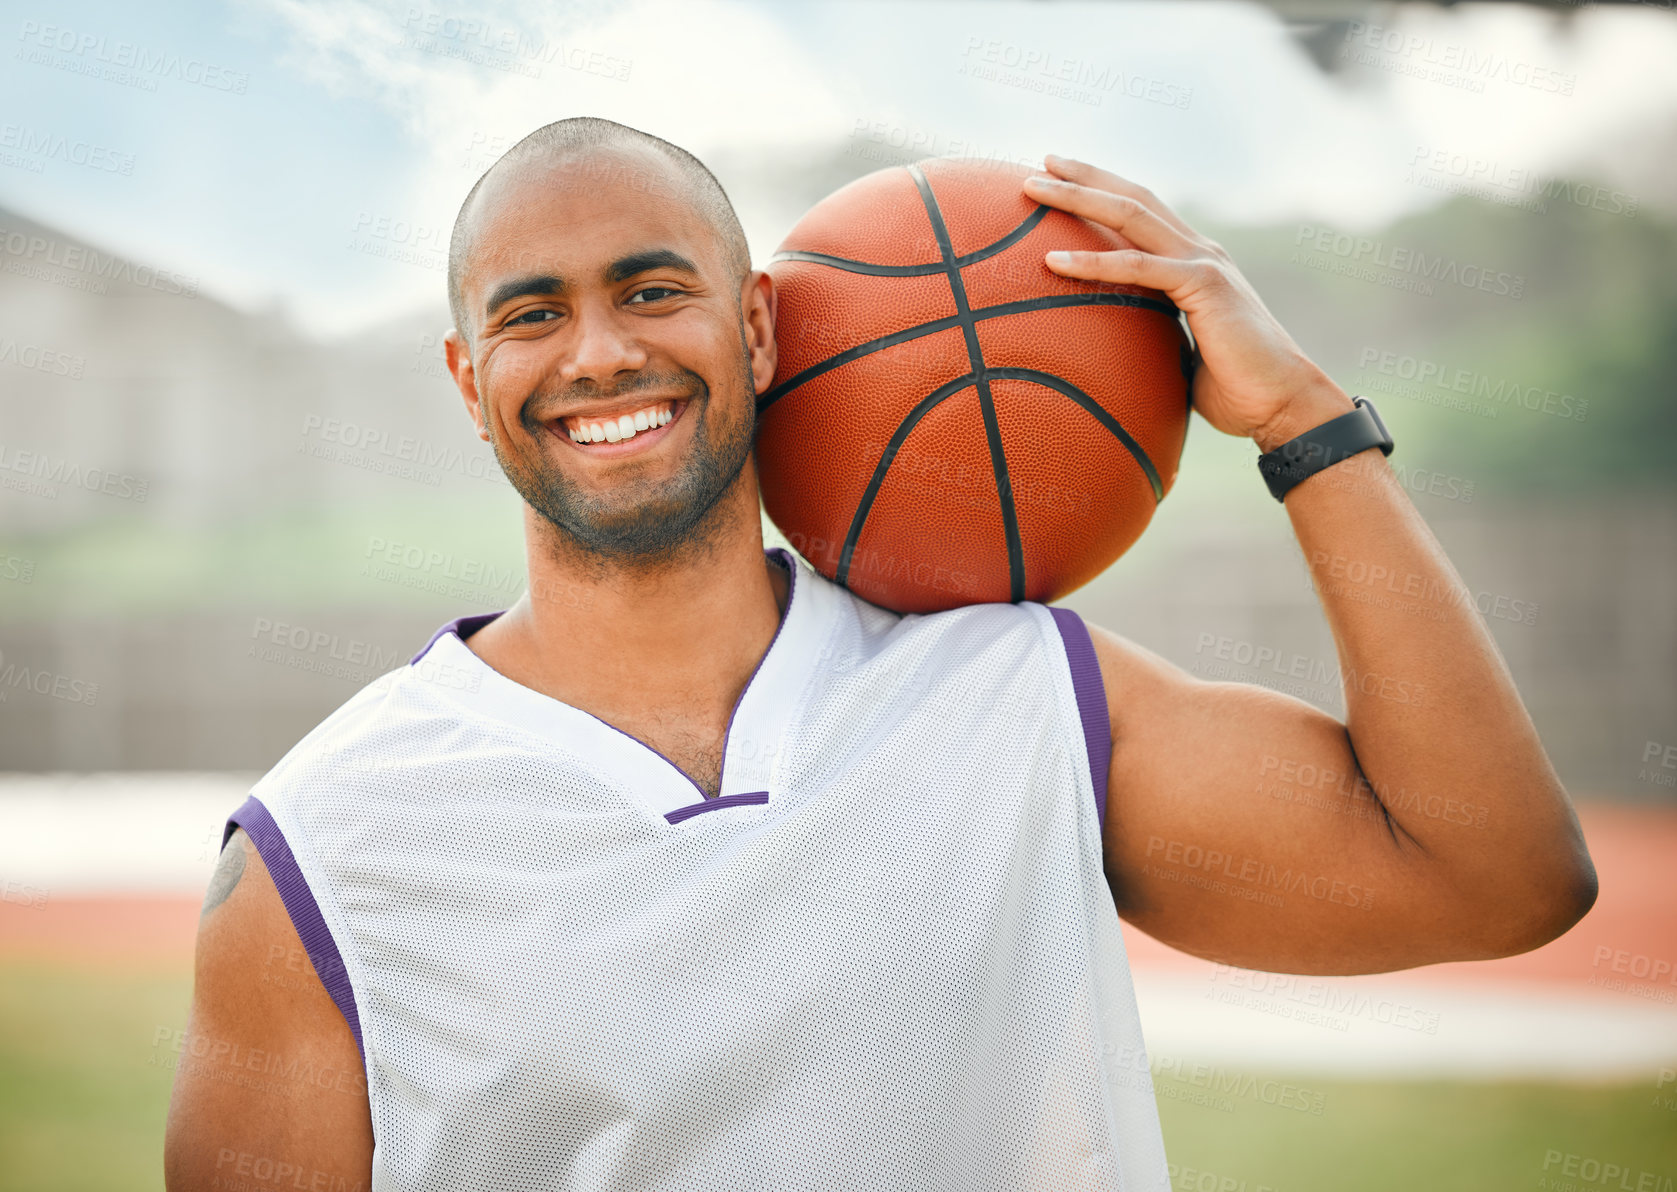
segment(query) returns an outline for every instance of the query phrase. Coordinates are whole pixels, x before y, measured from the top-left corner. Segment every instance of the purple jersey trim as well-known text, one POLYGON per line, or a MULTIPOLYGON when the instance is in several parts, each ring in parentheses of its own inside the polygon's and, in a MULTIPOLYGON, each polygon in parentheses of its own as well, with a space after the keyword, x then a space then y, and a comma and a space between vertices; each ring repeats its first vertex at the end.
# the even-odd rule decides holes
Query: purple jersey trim
POLYGON ((453 633, 460 637, 462 641, 502 614, 505 610, 490 613, 462 616, 446 624, 437 630, 423 648, 410 660, 409 665, 417 664, 440 638, 449 633, 453 633))
POLYGON ((758 804, 766 804, 770 794, 766 791, 706 798, 700 802, 687 805, 665 813, 665 818, 669 823, 674 824, 702 813, 731 806, 758 804))
MULTIPOLYGON (((786 607, 782 610, 775 634, 741 691, 730 714, 724 738, 723 765, 725 770, 728 742, 735 716, 752 681, 772 651, 789 617, 795 596, 798 570, 789 551, 781 547, 773 547, 765 551, 765 556, 772 557, 788 571, 788 593, 786 607)), ((499 612, 462 616, 442 626, 410 661, 409 665, 417 664, 444 634, 454 633, 463 640, 503 613, 499 612)), ((691 808, 706 809, 716 801, 704 795, 703 789, 672 760, 651 745, 605 721, 599 722, 622 734, 661 758, 690 782, 705 800, 703 804, 689 805, 667 814, 677 816, 668 822, 674 823, 696 812, 691 808)), ((761 792, 761 799, 757 795, 725 797, 738 801, 767 802, 767 792, 761 792)))
POLYGON ((244 828, 263 861, 319 978, 348 1023, 365 1064, 365 1054, 361 1029, 350 981, 338 948, 288 844, 268 809, 252 795, 227 819, 223 835, 223 848, 237 826, 244 828))
POLYGON ((1062 638, 1069 665, 1084 735, 1094 791, 1098 822, 1104 835, 1104 819, 1111 751, 1111 731, 1104 684, 1088 630, 1078 614, 1068 608, 1048 607, 1062 638))

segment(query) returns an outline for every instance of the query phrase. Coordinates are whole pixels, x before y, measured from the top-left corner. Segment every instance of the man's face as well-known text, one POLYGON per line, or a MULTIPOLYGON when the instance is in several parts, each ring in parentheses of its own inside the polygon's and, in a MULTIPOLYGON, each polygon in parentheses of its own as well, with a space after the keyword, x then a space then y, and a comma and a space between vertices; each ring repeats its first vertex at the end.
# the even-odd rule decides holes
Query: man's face
POLYGON ((753 443, 756 383, 740 293, 718 236, 686 199, 678 174, 655 154, 612 151, 487 183, 479 198, 476 231, 460 283, 467 318, 475 331, 468 363, 456 345, 450 364, 469 368, 478 418, 510 482, 532 508, 592 554, 619 559, 666 557, 705 529, 699 523, 741 474, 753 443))

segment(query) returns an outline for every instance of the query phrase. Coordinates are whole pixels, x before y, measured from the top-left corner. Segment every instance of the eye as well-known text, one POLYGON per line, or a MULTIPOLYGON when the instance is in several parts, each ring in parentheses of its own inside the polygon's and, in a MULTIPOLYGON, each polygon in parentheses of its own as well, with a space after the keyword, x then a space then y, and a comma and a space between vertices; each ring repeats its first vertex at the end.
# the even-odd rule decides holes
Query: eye
POLYGON ((637 299, 650 296, 652 301, 659 300, 657 296, 679 294, 677 290, 667 287, 649 286, 632 294, 628 300, 631 304, 637 299))
POLYGON ((558 317, 554 311, 543 309, 536 309, 516 316, 507 322, 506 326, 523 325, 531 325, 537 322, 546 321, 548 316, 558 317))

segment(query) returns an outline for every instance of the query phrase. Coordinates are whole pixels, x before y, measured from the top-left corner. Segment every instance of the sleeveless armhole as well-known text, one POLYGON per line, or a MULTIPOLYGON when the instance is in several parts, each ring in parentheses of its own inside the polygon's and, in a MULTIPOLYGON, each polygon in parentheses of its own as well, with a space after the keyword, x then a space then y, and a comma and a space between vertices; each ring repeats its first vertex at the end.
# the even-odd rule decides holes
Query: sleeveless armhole
POLYGON ((1094 794, 1098 825, 1104 837, 1104 820, 1111 752, 1111 729, 1104 683, 1090 635, 1080 616, 1072 610, 1051 605, 1047 609, 1059 632, 1066 654, 1083 731, 1094 794))
POLYGON ((235 828, 244 828, 265 864, 314 969, 350 1027, 365 1067, 366 1058, 360 1022, 353 992, 342 956, 290 847, 267 807, 252 795, 225 822, 222 844, 224 849, 235 828))

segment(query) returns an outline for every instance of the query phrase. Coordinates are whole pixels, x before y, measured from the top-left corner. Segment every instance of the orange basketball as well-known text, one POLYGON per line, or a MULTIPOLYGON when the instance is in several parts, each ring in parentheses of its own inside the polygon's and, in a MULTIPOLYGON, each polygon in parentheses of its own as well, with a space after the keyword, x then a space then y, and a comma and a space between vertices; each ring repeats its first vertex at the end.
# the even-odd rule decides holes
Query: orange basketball
POLYGON ((778 289, 776 377, 758 401, 757 453, 765 510, 790 543, 820 572, 871 602, 899 612, 930 612, 978 602, 1058 599, 1096 577, 1136 541, 1174 481, 1187 432, 1190 354, 1176 307, 1155 289, 1062 279, 1042 263, 1047 250, 1128 248, 1117 233, 1026 198, 1020 186, 1029 169, 991 161, 933 159, 879 171, 848 184, 813 207, 790 232, 767 267, 778 289))

